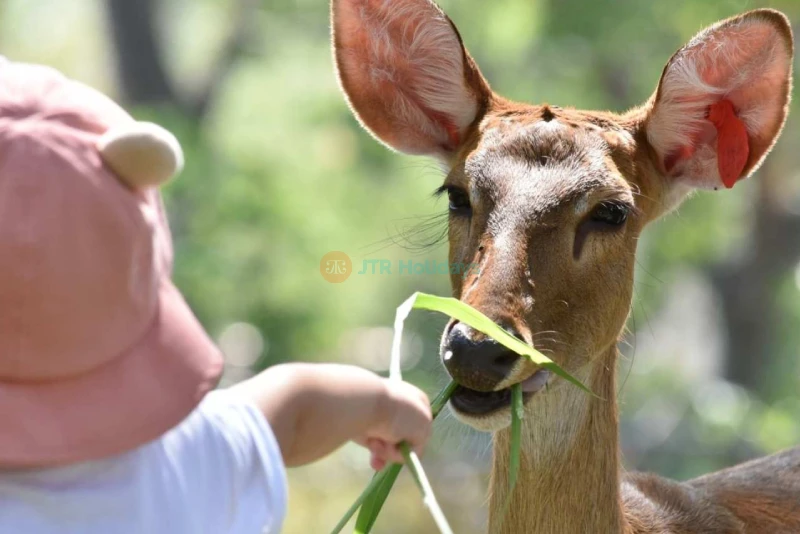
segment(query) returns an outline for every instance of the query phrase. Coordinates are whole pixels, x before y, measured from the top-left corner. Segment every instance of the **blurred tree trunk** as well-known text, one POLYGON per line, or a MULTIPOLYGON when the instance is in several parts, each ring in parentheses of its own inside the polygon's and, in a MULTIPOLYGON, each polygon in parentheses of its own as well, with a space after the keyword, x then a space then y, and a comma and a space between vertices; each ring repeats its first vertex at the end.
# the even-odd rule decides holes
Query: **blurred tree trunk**
POLYGON ((723 302, 723 311, 727 329, 727 358, 725 372, 727 378, 768 398, 770 392, 769 375, 772 360, 776 357, 773 341, 776 335, 774 327, 779 319, 777 299, 778 286, 784 278, 792 272, 800 258, 800 217, 788 211, 781 198, 783 178, 775 162, 776 153, 761 168, 756 179, 757 195, 753 200, 753 223, 748 251, 735 261, 723 261, 710 269, 711 278, 723 302))
POLYGON ((236 61, 246 50, 254 37, 254 14, 258 6, 257 0, 239 0, 234 7, 234 14, 229 35, 216 59, 210 66, 206 82, 194 96, 179 93, 168 72, 157 31, 158 27, 156 23, 158 3, 153 0, 106 0, 106 10, 116 56, 116 66, 124 99, 131 104, 161 105, 168 104, 177 107, 189 118, 200 121, 204 118, 220 87, 226 80, 236 61))
POLYGON ((154 0, 107 0, 107 11, 111 28, 111 33, 117 56, 116 64, 122 93, 126 101, 136 104, 150 104, 179 103, 164 65, 164 60, 156 35, 154 19, 154 0))

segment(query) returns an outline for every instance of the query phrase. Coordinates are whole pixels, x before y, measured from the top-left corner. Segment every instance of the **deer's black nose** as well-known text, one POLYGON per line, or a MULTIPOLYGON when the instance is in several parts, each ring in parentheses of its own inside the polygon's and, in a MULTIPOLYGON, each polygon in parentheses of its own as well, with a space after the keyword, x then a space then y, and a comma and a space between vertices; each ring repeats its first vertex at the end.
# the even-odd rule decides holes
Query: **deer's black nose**
MULTIPOLYGON (((465 387, 479 391, 491 391, 503 380, 508 376, 520 358, 517 354, 491 339, 475 331, 467 325, 462 323, 455 323, 444 338, 441 349, 443 363, 454 380, 465 387)), ((505 329, 512 335, 521 339, 520 335, 513 330, 505 329)))

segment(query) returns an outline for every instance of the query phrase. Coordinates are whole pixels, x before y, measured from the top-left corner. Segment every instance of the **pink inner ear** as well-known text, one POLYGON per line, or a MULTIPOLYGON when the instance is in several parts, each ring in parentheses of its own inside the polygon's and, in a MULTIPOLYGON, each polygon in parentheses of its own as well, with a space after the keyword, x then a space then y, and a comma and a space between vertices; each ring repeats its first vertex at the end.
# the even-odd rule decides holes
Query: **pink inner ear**
POLYGON ((423 154, 449 157, 462 143, 467 131, 476 118, 481 102, 489 94, 476 71, 466 76, 466 54, 457 32, 450 21, 432 0, 334 0, 333 5, 334 42, 340 79, 353 109, 366 127, 383 142, 396 149, 411 154, 423 154))
POLYGON ((724 21, 701 32, 674 55, 665 69, 647 125, 647 136, 669 177, 695 188, 717 189, 721 186, 730 188, 754 169, 766 154, 779 133, 786 114, 792 57, 790 31, 785 18, 773 12, 754 11, 745 15, 724 21))
POLYGON ((445 114, 427 109, 423 108, 424 113, 429 119, 442 127, 448 135, 448 142, 441 147, 448 151, 455 150, 460 144, 461 140, 458 126, 453 122, 452 118, 445 114))
POLYGON ((709 106, 708 119, 715 127, 717 131, 717 156, 719 173, 725 188, 731 188, 741 177, 749 156, 749 142, 746 127, 736 114, 731 100, 723 99, 709 106))
POLYGON ((695 152, 694 144, 686 146, 683 146, 667 155, 664 159, 664 168, 667 173, 671 173, 677 163, 683 160, 688 160, 695 152))

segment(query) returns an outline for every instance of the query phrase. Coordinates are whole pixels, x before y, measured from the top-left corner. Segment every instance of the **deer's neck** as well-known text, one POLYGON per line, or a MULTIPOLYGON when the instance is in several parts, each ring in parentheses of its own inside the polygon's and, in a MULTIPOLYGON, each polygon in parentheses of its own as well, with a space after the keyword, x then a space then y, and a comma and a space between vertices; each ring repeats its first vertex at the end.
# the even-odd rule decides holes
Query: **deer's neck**
POLYGON ((605 356, 597 360, 580 378, 600 399, 594 397, 563 381, 537 399, 533 399, 523 424, 522 456, 517 485, 510 502, 506 508, 508 481, 510 433, 508 429, 495 434, 493 467, 490 485, 490 533, 512 533, 545 532, 553 534, 587 532, 617 533, 623 530, 623 517, 619 495, 618 430, 615 378, 616 347, 612 347, 605 356))

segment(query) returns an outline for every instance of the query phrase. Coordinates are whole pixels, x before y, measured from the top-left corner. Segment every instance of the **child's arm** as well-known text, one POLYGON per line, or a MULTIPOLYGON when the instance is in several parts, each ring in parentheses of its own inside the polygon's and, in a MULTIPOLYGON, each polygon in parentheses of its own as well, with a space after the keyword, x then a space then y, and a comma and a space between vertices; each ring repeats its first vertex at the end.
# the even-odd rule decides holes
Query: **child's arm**
POLYGON ((384 379, 368 371, 353 366, 330 364, 286 364, 270 368, 256 376, 233 387, 234 391, 253 400, 269 422, 278 441, 284 461, 289 466, 303 465, 321 458, 351 440, 368 447, 372 453, 372 466, 379 470, 387 461, 402 462, 403 458, 396 446, 404 440, 420 453, 430 434, 432 421, 428 398, 422 391, 408 383, 384 379))

